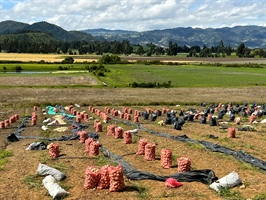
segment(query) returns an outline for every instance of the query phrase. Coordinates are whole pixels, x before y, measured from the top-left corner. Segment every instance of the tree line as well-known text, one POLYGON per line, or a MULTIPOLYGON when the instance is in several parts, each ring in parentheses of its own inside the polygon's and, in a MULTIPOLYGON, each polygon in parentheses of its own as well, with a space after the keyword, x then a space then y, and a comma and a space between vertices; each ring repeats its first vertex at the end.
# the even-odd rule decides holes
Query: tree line
POLYGON ((138 44, 131 44, 128 40, 118 41, 90 41, 92 42, 84 41, 62 42, 61 41, 51 40, 49 42, 35 41, 36 42, 25 40, 5 38, 0 41, 0 52, 17 53, 46 53, 67 54, 72 55, 79 54, 77 55, 91 54, 102 55, 108 53, 120 55, 129 55, 133 53, 142 56, 158 56, 162 55, 175 56, 179 53, 186 53, 188 57, 223 57, 230 56, 234 51, 238 57, 253 57, 257 56, 266 58, 266 49, 251 49, 246 46, 242 41, 236 49, 232 48, 229 43, 229 45, 224 45, 222 39, 217 46, 208 47, 205 45, 201 47, 197 45, 193 46, 189 46, 185 45, 180 46, 175 42, 169 41, 168 46, 164 47, 156 45, 152 43, 148 43, 144 45, 138 44))

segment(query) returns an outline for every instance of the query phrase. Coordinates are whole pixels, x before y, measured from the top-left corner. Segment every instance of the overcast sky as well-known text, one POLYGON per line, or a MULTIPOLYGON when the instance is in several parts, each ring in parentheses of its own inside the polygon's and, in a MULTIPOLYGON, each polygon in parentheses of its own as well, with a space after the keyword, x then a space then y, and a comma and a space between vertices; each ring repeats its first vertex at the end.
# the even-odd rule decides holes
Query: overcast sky
POLYGON ((116 29, 140 31, 181 27, 191 27, 210 28, 231 27, 239 25, 253 25, 266 26, 266 0, 0 0, 0 21, 12 20, 31 24, 36 22, 43 21, 58 25, 66 30, 80 30, 96 28, 116 29))

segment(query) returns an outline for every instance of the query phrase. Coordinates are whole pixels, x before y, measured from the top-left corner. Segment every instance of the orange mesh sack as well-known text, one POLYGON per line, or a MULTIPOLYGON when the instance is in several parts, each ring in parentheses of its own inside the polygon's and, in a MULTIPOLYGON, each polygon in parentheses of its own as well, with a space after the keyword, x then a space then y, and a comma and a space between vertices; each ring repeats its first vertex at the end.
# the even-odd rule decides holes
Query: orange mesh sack
POLYGON ((154 161, 155 159, 155 155, 156 143, 154 142, 150 142, 152 143, 147 143, 145 146, 145 152, 144 159, 150 161, 154 161))
POLYGON ((87 138, 85 141, 85 152, 88 153, 90 152, 90 143, 94 141, 94 139, 92 138, 87 138))
POLYGON ((85 174, 84 190, 85 189, 92 189, 97 187, 99 181, 100 175, 100 171, 98 167, 96 166, 89 165, 86 169, 85 174))
POLYGON ((109 191, 112 192, 117 192, 122 190, 126 187, 124 182, 123 171, 122 166, 120 165, 116 166, 118 167, 110 166, 108 171, 109 171, 110 182, 110 186, 109 191))
POLYGON ((124 134, 124 142, 122 143, 127 144, 131 144, 132 142, 132 135, 130 131, 125 131, 124 134))
POLYGON ((191 167, 191 159, 188 157, 181 157, 177 159, 178 165, 178 173, 187 172, 185 171, 190 171, 191 167))
POLYGON ((166 169, 167 169, 171 168, 172 164, 172 154, 171 150, 166 148, 167 149, 161 149, 161 166, 166 169))
POLYGON ((117 139, 124 137, 123 136, 123 132, 124 132, 122 127, 119 127, 115 128, 115 136, 113 136, 117 139))
POLYGON ((138 150, 136 154, 140 155, 144 155, 145 153, 145 146, 148 142, 148 140, 144 138, 141 138, 138 143, 138 150))
POLYGON ((100 123, 99 121, 96 125, 96 132, 103 132, 102 125, 101 121, 100 123))
POLYGON ((88 135, 86 131, 80 131, 76 134, 79 134, 80 138, 80 143, 84 143, 85 141, 88 137, 88 135))
POLYGON ((105 165, 101 167, 100 172, 100 179, 98 184, 97 189, 101 190, 102 189, 108 189, 110 185, 109 169, 110 165, 105 165))
POLYGON ((107 136, 114 136, 115 134, 115 125, 108 125, 107 128, 107 136))
POLYGON ((89 152, 89 156, 95 156, 99 155, 99 147, 102 145, 97 141, 93 141, 90 143, 89 152))
POLYGON ((235 138, 236 137, 235 134, 236 132, 234 127, 228 127, 228 138, 235 138))
POLYGON ((57 158, 58 157, 60 153, 59 148, 59 144, 57 143, 52 143, 47 146, 47 147, 49 150, 49 154, 51 158, 57 158))

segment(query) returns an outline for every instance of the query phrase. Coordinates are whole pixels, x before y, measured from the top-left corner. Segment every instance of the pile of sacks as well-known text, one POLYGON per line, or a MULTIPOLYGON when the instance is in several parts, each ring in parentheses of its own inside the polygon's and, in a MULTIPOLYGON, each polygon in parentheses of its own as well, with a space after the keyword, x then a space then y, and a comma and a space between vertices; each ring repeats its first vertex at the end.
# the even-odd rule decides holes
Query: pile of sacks
POLYGON ((110 192, 117 192, 122 190, 126 187, 124 181, 123 170, 121 165, 116 166, 106 165, 100 168, 97 166, 90 165, 86 168, 85 175, 84 189, 92 189, 96 188, 100 190, 103 189, 109 189, 110 192))

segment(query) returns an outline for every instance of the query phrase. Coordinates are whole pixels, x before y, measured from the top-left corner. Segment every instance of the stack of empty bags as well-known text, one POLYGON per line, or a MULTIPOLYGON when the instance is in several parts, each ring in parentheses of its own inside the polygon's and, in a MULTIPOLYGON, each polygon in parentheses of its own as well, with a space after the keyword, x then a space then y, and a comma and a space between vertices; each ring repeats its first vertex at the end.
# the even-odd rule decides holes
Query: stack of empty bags
POLYGON ((50 195, 54 198, 60 197, 70 194, 62 188, 61 187, 57 182, 58 181, 60 181, 66 178, 66 175, 61 172, 58 170, 48 166, 44 164, 39 163, 36 173, 37 174, 45 177, 42 181, 42 182, 44 186, 48 191, 50 195))

